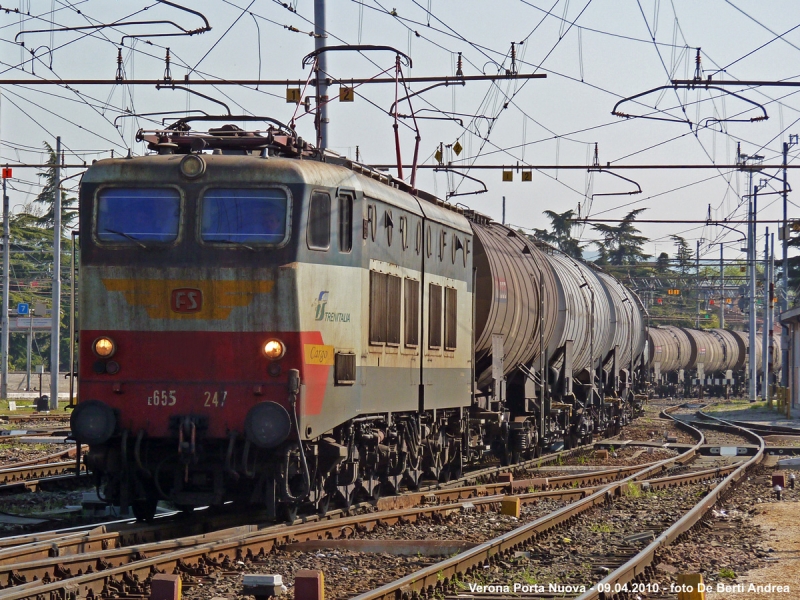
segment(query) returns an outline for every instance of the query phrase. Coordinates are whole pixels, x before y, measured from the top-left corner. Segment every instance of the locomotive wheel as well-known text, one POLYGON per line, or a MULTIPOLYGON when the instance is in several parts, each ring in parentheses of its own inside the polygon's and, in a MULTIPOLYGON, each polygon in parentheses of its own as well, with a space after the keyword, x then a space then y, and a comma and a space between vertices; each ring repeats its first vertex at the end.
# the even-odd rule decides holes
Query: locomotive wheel
POLYGON ((133 513, 138 522, 152 522, 156 513, 158 500, 154 498, 146 498, 144 499, 137 499, 132 502, 131 507, 133 513))

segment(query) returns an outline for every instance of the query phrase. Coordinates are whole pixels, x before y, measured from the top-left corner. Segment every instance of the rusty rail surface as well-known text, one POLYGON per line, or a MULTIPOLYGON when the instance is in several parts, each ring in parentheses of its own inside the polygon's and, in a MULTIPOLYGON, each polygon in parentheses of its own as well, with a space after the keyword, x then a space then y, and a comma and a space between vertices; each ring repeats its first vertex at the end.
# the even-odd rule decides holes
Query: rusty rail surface
MULTIPOLYGON (((40 543, 0 551, 0 578, 17 584, 0 592, 0 598, 25 598, 47 593, 56 594, 54 586, 77 591, 82 584, 96 592, 96 586, 107 576, 136 574, 146 578, 151 566, 161 569, 202 558, 218 552, 225 553, 246 548, 255 554, 259 551, 267 552, 277 546, 302 541, 351 536, 360 528, 373 528, 380 522, 389 525, 414 521, 437 513, 446 515, 464 510, 464 505, 469 503, 477 510, 485 512, 494 509, 507 496, 500 494, 452 504, 430 506, 343 518, 334 522, 290 526, 280 525, 258 531, 255 526, 240 527, 168 541, 117 548, 115 534, 101 532, 89 538, 79 533, 63 538, 56 543, 45 540, 40 543), (103 572, 72 577, 74 571, 100 564, 107 568, 103 572), (47 583, 54 578, 68 578, 53 584, 47 583), (45 581, 30 581, 35 576, 45 581), (144 556, 150 558, 143 563, 144 556)), ((522 504, 528 504, 547 499, 578 501, 603 489, 600 485, 593 488, 565 489, 519 495, 522 504)), ((647 480, 652 489, 671 487, 680 483, 685 484, 717 477, 729 467, 721 467, 685 475, 647 480)))
MULTIPOLYGON (((68 532, 59 536, 48 534, 33 534, 0 540, 9 544, 0 549, 0 582, 14 571, 21 575, 28 567, 22 564, 51 558, 51 564, 38 562, 32 572, 40 577, 57 563, 62 564, 65 557, 75 554, 95 552, 111 548, 125 550, 125 546, 137 545, 136 551, 150 551, 146 546, 156 534, 162 540, 168 540, 182 533, 184 537, 173 540, 174 547, 178 548, 203 539, 231 536, 258 530, 256 526, 236 526, 212 533, 200 531, 211 524, 183 523, 154 524, 143 527, 132 524, 129 530, 110 531, 104 526, 96 527, 90 531, 68 532), (193 535, 186 537, 188 527, 194 527, 193 535), (21 564, 22 570, 17 569, 21 564)), ((524 505, 548 499, 581 499, 599 490, 602 486, 585 487, 523 493, 519 494, 513 489, 514 483, 504 483, 442 491, 436 494, 413 494, 403 498, 403 502, 397 501, 398 506, 386 509, 416 508, 429 502, 458 501, 451 504, 437 506, 439 512, 447 513, 455 509, 460 511, 467 502, 482 507, 486 505, 493 507, 501 499, 510 494, 516 494, 524 505), (410 506, 399 506, 406 502, 414 503, 410 506)), ((733 470, 735 465, 702 470, 687 474, 644 480, 653 489, 660 489, 719 477, 733 470)), ((270 530, 287 529, 290 525, 274 525, 270 530)), ((168 545, 163 543, 157 548, 163 552, 167 551, 168 545)), ((331 514, 331 518, 342 518, 342 514, 331 514)), ((366 519, 380 516, 375 513, 366 519)))
POLYGON ((77 451, 77 447, 73 445, 72 447, 38 458, 14 463, 14 467, 22 467, 36 465, 47 464, 55 462, 59 462, 64 459, 70 458, 74 459, 77 451))
MULTIPOLYGON (((385 511, 357 517, 329 514, 330 521, 314 516, 297 525, 278 525, 266 528, 254 525, 239 526, 209 533, 194 531, 191 537, 161 541, 152 541, 185 534, 190 523, 159 523, 148 526, 132 525, 128 531, 109 532, 103 527, 89 531, 69 532, 61 535, 37 534, 20 539, 16 543, 26 545, 0 549, 0 580, 5 579, 10 585, 0 592, 0 597, 8 600, 38 596, 62 597, 66 594, 84 595, 90 591, 95 594, 114 589, 116 578, 147 580, 153 566, 164 571, 195 560, 201 564, 215 553, 233 558, 266 551, 289 541, 327 537, 346 537, 353 534, 356 526, 370 528, 379 522, 390 524, 412 521, 437 513, 446 514, 463 509, 465 501, 460 503, 385 511), (84 573, 101 565, 106 569, 99 573, 84 573), (81 571, 85 574, 75 577, 71 574, 81 571)), ((583 446, 527 461, 511 467, 490 467, 469 473, 457 481, 425 488, 415 494, 417 502, 428 502, 432 494, 437 503, 466 493, 475 510, 486 511, 497 507, 506 494, 520 491, 507 482, 457 489, 448 489, 463 482, 474 482, 502 472, 516 471, 553 462, 560 458, 592 447, 583 446)), ((580 475, 548 478, 551 486, 601 481, 637 470, 628 480, 640 478, 688 460, 694 455, 696 447, 689 452, 653 464, 621 467, 580 475)), ((580 501, 597 492, 598 487, 529 493, 519 496, 524 503, 556 498, 580 501)))
MULTIPOLYGON (((459 502, 393 510, 293 526, 279 525, 264 529, 253 526, 244 526, 171 540, 122 547, 120 535, 100 530, 90 533, 76 533, 56 539, 45 538, 23 546, 0 550, 0 579, 15 584, 0 591, 0 598, 11 600, 49 594, 56 597, 68 590, 82 595, 87 592, 100 593, 108 582, 106 578, 122 577, 129 582, 134 574, 142 581, 147 579, 153 566, 159 569, 174 569, 175 565, 195 561, 201 564, 210 557, 223 554, 232 559, 248 553, 256 554, 293 541, 348 537, 354 534, 357 528, 373 529, 379 522, 389 525, 414 521, 437 514, 445 515, 464 510, 467 503, 476 511, 495 510, 512 489, 512 483, 504 483, 498 494, 475 497, 487 489, 479 485, 470 488, 469 497, 459 502), (105 571, 72 577, 73 573, 83 572, 100 564, 104 565, 105 571)), ((548 499, 580 501, 597 492, 601 487, 571 488, 522 494, 519 499, 526 504, 548 499)), ((686 456, 677 456, 639 469, 643 473, 650 473, 664 469, 686 456)), ((442 498, 434 494, 419 493, 414 500, 424 502, 433 497, 438 503, 442 498)), ((699 478, 713 476, 713 469, 703 473, 693 473, 690 477, 699 478)), ((164 536, 172 532, 163 525, 152 525, 164 536)), ((440 493, 468 493, 464 490, 444 490, 440 493)), ((631 466, 606 471, 629 471, 631 466)), ((584 476, 578 475, 572 479, 579 480, 584 476)), ((675 485, 667 481, 662 485, 675 485)))
MULTIPOLYGON (((758 443, 759 447, 757 454, 739 466, 688 512, 630 560, 604 578, 585 593, 579 596, 578 600, 590 600, 595 599, 608 600, 624 593, 625 585, 635 580, 644 580, 651 575, 656 552, 661 548, 670 544, 692 528, 702 517, 709 510, 718 502, 722 493, 744 476, 747 469, 759 463, 763 458, 765 447, 764 439, 752 431, 698 411, 698 415, 711 421, 716 421, 714 428, 746 437, 758 443), (601 585, 605 588, 612 590, 610 593, 600 592, 597 587, 601 585)), ((703 426, 707 424, 697 423, 703 426)))
MULTIPOLYGON (((64 462, 37 464, 0 469, 0 484, 8 484, 22 482, 29 480, 38 479, 71 473, 75 475, 76 461, 70 461, 64 462)), ((83 464, 80 471, 84 471, 83 464)))
POLYGON ((0 423, 4 420, 11 422, 43 420, 62 421, 69 421, 72 415, 68 414, 40 414, 33 413, 29 414, 3 415, 0 419, 0 423))
MULTIPOLYGON (((606 485, 571 504, 466 551, 354 598, 353 600, 394 600, 411 598, 424 593, 432 594, 439 589, 446 588, 453 579, 465 573, 489 563, 518 548, 555 527, 571 522, 576 516, 594 507, 605 503, 622 492, 623 487, 643 479, 680 461, 685 462, 693 458, 704 441, 704 436, 698 429, 684 424, 686 430, 699 440, 697 444, 682 454, 652 464, 619 481, 606 485)), ((661 414, 670 419, 666 409, 661 414)))

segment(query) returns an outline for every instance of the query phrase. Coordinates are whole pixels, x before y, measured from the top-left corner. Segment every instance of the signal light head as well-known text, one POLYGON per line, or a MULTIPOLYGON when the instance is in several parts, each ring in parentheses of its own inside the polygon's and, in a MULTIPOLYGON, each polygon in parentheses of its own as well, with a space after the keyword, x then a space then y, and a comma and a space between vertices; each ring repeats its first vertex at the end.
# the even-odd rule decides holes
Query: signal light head
POLYGON ((285 355, 286 347, 279 339, 270 339, 263 345, 263 352, 266 357, 271 360, 279 360, 285 355))
POLYGON ((116 346, 112 339, 108 337, 103 336, 98 338, 93 342, 92 347, 93 350, 96 355, 101 358, 109 358, 116 352, 116 346))

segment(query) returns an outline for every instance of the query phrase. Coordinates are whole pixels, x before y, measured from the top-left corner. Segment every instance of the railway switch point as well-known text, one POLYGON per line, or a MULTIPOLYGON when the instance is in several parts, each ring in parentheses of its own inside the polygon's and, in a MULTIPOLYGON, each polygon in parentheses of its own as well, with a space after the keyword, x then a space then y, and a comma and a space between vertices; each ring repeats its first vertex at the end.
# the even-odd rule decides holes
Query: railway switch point
POLYGON ((520 499, 517 497, 512 497, 510 498, 504 498, 501 502, 501 514, 511 516, 516 518, 520 518, 520 499))
POLYGON ((265 600, 265 599, 278 596, 286 590, 280 574, 245 574, 243 577, 242 592, 247 595, 252 595, 258 600, 265 600))
POLYGON ((296 573, 294 586, 295 590, 294 595, 295 600, 324 600, 324 573, 320 570, 300 570, 296 573))
POLYGON ((182 592, 182 582, 179 575, 171 574, 155 574, 151 581, 151 587, 150 600, 181 600, 182 592))
POLYGON ((706 597, 702 574, 695 573, 689 574, 678 574, 678 600, 705 600, 706 597))

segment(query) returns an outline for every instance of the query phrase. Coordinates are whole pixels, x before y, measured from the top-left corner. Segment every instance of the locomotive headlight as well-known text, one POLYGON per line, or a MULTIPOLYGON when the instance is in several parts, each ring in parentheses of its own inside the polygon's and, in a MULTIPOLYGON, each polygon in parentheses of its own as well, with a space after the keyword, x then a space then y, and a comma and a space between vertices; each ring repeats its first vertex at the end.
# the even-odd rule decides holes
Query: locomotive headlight
POLYGON ((188 154, 180 161, 180 171, 186 178, 193 179, 201 176, 205 171, 206 165, 204 160, 199 155, 193 154, 188 154))
POLYGON ((263 345, 263 351, 266 357, 271 360, 278 360, 284 356, 286 349, 284 343, 277 339, 270 339, 263 345))
POLYGON ((103 336, 95 340, 92 346, 94 353, 101 358, 110 358, 115 352, 116 346, 111 338, 103 336))

